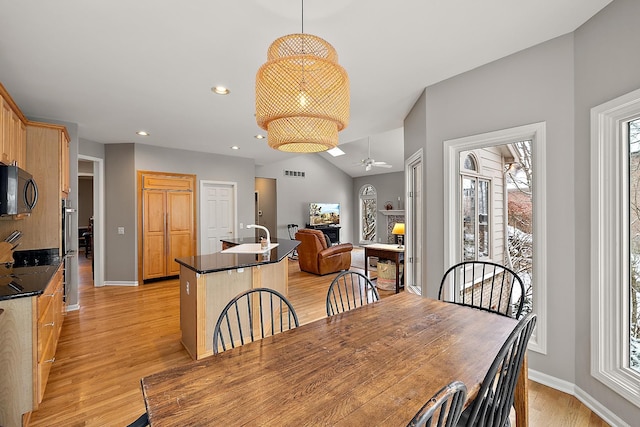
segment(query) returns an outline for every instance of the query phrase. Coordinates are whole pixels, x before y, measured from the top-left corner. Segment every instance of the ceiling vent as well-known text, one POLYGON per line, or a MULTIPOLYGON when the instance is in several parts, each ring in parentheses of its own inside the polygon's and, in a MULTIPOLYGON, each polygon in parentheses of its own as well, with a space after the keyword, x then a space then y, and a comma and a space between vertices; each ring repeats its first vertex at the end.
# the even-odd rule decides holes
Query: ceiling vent
POLYGON ((283 172, 285 177, 292 177, 301 178, 305 178, 305 172, 301 171, 297 171, 285 170, 283 172))

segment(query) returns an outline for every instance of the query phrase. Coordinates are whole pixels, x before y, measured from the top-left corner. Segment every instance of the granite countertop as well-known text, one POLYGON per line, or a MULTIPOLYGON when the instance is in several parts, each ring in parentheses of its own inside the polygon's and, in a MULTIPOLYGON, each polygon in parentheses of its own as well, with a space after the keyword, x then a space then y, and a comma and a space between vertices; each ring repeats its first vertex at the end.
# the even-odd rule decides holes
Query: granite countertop
MULTIPOLYGON (((278 243, 278 246, 272 249, 268 252, 268 256, 261 254, 225 253, 218 252, 218 253, 196 256, 180 258, 176 258, 175 261, 199 274, 203 274, 249 267, 272 263, 277 263, 281 261, 291 253, 300 243, 299 241, 287 239, 276 239, 272 238, 272 243, 278 243)), ((253 237, 248 238, 222 239, 222 241, 233 245, 259 242, 253 237)))
POLYGON ((48 265, 43 265, 22 267, 0 268, 0 301, 5 300, 19 298, 36 296, 42 294, 60 266, 60 260, 48 265))

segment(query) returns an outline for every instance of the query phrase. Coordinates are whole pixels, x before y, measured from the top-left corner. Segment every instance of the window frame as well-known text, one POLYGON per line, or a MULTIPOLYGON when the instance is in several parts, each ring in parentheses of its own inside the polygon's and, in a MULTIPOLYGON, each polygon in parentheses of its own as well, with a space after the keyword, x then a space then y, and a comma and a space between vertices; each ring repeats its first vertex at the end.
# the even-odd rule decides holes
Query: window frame
POLYGON ((546 151, 546 121, 501 130, 443 141, 444 187, 444 270, 459 261, 459 228, 457 218, 459 195, 457 191, 460 172, 460 153, 489 146, 501 145, 531 139, 532 156, 535 163, 535 170, 533 179, 535 191, 533 197, 534 208, 533 217, 534 227, 533 310, 537 314, 538 322, 529 342, 528 349, 543 354, 547 354, 547 321, 548 317, 547 290, 547 209, 546 172, 547 168, 546 151))
MULTIPOLYGON (((474 259, 465 258, 464 246, 464 217, 460 218, 461 222, 460 259, 466 261, 476 260, 479 261, 488 261, 492 260, 493 254, 493 237, 491 233, 493 230, 493 219, 492 210, 494 201, 492 197, 493 183, 491 177, 482 176, 476 171, 465 169, 460 172, 460 201, 461 207, 463 206, 464 190, 464 180, 466 179, 475 181, 474 188, 474 259), (489 241, 487 247, 488 256, 479 257, 480 251, 480 226, 482 225, 480 221, 480 196, 481 182, 485 182, 487 185, 488 204, 487 209, 488 209, 486 225, 489 230, 489 241)), ((476 155, 471 157, 475 159, 476 155)))
POLYGON ((358 203, 359 201, 359 228, 358 235, 359 244, 369 244, 374 243, 377 236, 378 221, 377 216, 377 189, 371 184, 365 184, 360 188, 359 193, 358 203), (374 217, 375 225, 374 223, 375 231, 374 240, 371 241, 363 239, 364 210, 363 208, 364 200, 373 200, 375 204, 374 210, 376 216, 374 217), (371 194, 364 194, 365 190, 370 187, 374 192, 371 194))
POLYGON ((630 367, 630 332, 629 229, 629 197, 628 126, 623 126, 640 115, 640 89, 591 108, 591 166, 591 210, 591 273, 591 375, 640 408, 640 373, 630 367))

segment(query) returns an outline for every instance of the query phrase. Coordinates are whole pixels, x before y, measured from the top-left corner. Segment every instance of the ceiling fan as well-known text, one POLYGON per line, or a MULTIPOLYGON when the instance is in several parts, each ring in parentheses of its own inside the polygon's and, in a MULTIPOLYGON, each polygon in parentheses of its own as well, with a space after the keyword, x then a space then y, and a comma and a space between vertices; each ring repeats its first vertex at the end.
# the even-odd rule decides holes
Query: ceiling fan
POLYGON ((365 171, 369 171, 374 167, 390 168, 393 166, 383 161, 375 161, 372 157, 371 159, 370 144, 370 140, 368 140, 368 155, 366 159, 362 159, 359 164, 364 166, 365 167, 365 171))

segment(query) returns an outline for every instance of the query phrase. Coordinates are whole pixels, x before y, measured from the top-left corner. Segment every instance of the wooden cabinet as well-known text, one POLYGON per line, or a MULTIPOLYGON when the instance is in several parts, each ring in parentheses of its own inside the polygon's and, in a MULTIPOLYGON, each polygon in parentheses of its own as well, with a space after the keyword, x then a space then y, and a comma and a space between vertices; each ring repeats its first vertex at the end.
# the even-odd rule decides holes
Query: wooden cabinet
POLYGON ((0 310, 4 310, 0 324, 0 336, 2 340, 0 355, 0 363, 3 372, 0 390, 0 426, 16 426, 23 425, 24 415, 37 409, 42 399, 52 365, 64 318, 63 288, 63 264, 56 272, 41 295, 37 296, 0 300, 0 310))
POLYGON ((180 267, 174 260, 178 258, 195 255, 196 249, 194 207, 194 197, 195 175, 168 174, 139 171, 139 185, 141 196, 140 211, 139 216, 141 224, 141 261, 142 281, 146 280, 179 275, 180 267))
POLYGON ((41 296, 37 297, 37 341, 36 376, 34 384, 34 398, 38 405, 42 401, 50 370, 55 359, 55 353, 64 317, 64 307, 63 296, 64 292, 63 269, 64 268, 60 267, 41 296))
POLYGON ((63 181, 62 177, 68 173, 68 165, 66 171, 62 169, 61 154, 68 151, 68 144, 69 139, 65 126, 35 122, 28 122, 26 129, 27 146, 29 154, 25 169, 31 173, 38 186, 39 192, 38 201, 29 218, 22 221, 0 221, 0 236, 5 236, 15 229, 23 231, 20 250, 47 248, 61 248, 61 224, 62 220, 61 201, 66 195, 61 186, 63 181))
POLYGON ((22 168, 25 168, 26 156, 26 119, 22 114, 2 85, 0 85, 0 161, 5 164, 15 164, 22 168))
POLYGON ((59 170, 60 188, 61 198, 67 198, 70 191, 69 161, 70 153, 70 140, 66 131, 59 134, 59 170))

